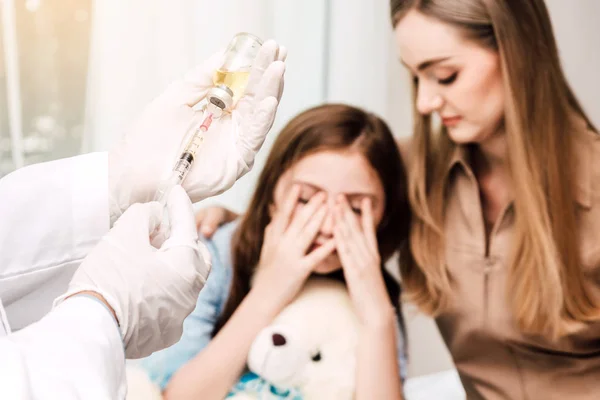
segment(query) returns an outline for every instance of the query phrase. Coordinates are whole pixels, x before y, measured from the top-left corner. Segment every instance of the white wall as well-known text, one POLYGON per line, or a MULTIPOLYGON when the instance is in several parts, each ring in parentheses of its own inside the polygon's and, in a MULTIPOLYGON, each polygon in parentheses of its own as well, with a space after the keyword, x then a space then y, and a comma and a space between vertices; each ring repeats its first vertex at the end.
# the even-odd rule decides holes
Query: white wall
POLYGON ((598 19, 600 15, 600 0, 579 0, 575 1, 553 0, 546 0, 554 27, 563 66, 571 85, 586 111, 597 126, 600 125, 600 47, 597 42, 600 37, 600 25, 598 19))

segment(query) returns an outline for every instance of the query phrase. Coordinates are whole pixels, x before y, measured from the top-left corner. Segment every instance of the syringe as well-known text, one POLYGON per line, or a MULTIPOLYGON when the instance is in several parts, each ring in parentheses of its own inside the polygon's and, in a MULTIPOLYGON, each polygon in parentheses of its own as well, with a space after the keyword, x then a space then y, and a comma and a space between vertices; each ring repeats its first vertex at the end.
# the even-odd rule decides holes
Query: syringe
POLYGON ((161 183, 155 195, 154 200, 160 202, 163 206, 166 205, 168 194, 173 187, 182 184, 192 167, 198 151, 204 139, 204 135, 210 127, 214 119, 219 119, 232 105, 233 92, 226 85, 217 85, 209 90, 201 124, 194 132, 188 143, 179 157, 172 171, 170 176, 161 183))
POLYGON ((165 206, 169 191, 176 185, 181 185, 191 168, 196 156, 196 154, 204 139, 204 133, 207 132, 213 121, 213 113, 206 109, 202 123, 196 130, 177 161, 169 178, 163 181, 156 193, 155 197, 155 201, 159 201, 165 206))

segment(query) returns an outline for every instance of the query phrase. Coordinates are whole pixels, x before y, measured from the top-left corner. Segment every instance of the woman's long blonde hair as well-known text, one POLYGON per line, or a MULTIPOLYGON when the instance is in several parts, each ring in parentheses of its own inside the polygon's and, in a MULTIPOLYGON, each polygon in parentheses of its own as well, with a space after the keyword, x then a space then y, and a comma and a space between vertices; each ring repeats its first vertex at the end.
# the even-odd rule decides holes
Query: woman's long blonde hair
MULTIPOLYGON (((515 196, 515 236, 508 282, 513 313, 519 328, 526 334, 539 334, 556 339, 600 318, 598 303, 586 290, 579 252, 574 191, 575 158, 572 134, 574 130, 573 114, 584 118, 591 129, 595 130, 576 98, 563 74, 548 12, 543 0, 391 0, 391 10, 394 27, 408 11, 415 10, 456 27, 470 38, 498 52, 503 75, 506 103, 504 126, 507 133, 509 161, 515 196)), ((421 116, 416 109, 416 82, 414 87, 415 105, 414 113, 415 125, 410 164, 409 197, 414 213, 410 239, 412 262, 404 262, 401 266, 405 288, 409 296, 424 311, 436 316, 448 308, 452 282, 445 263, 444 231, 445 175, 450 157, 455 147, 444 129, 434 133, 429 116, 421 116)))

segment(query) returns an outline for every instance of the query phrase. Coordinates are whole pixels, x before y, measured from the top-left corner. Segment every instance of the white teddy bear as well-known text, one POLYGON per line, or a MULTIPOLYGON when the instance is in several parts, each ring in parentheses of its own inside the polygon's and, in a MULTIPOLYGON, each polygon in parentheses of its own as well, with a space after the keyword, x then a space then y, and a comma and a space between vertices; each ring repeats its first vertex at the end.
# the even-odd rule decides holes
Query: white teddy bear
MULTIPOLYGON (((322 278, 310 278, 299 295, 275 319, 271 324, 261 331, 252 344, 248 357, 249 372, 243 376, 226 399, 231 400, 353 400, 355 389, 356 354, 359 326, 345 285, 335 280, 322 278)), ((127 400, 160 400, 161 396, 159 388, 148 379, 144 372, 132 365, 128 365, 127 374, 129 388, 127 400)))
POLYGON ((248 356, 249 373, 244 375, 227 400, 269 399, 308 400, 324 399, 331 400, 353 399, 355 390, 356 350, 358 339, 358 321, 346 288, 341 282, 322 278, 311 278, 294 301, 284 309, 270 325, 261 331, 253 343, 248 356))

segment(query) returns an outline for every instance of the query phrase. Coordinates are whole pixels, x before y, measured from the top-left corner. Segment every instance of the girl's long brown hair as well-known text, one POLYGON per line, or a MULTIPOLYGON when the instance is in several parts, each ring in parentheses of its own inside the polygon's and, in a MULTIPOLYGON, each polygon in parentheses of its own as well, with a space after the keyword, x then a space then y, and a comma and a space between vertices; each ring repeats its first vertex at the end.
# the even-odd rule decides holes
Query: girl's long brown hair
MULTIPOLYGON (((377 231, 377 236, 382 263, 388 260, 401 245, 407 245, 410 216, 408 201, 406 194, 406 176, 399 152, 390 130, 384 121, 372 114, 351 106, 339 104, 329 104, 307 110, 290 121, 282 130, 276 140, 258 180, 256 188, 246 213, 233 237, 232 256, 234 268, 229 296, 213 334, 217 333, 229 319, 250 290, 250 282, 258 263, 263 242, 265 229, 270 221, 269 209, 274 200, 274 191, 279 178, 291 167, 304 157, 322 151, 358 151, 363 155, 377 174, 383 186, 386 205, 382 219, 377 231)), ((401 319, 399 300, 400 288, 387 271, 383 269, 386 284, 390 297, 401 319)), ((341 271, 333 274, 337 279, 343 279, 343 275, 341 271)))
MULTIPOLYGON (((391 0, 392 21, 394 26, 410 11, 414 10, 454 26, 480 45, 498 52, 503 75, 506 104, 504 122, 508 143, 509 164, 515 195, 515 235, 508 282, 511 304, 517 324, 524 333, 545 335, 555 339, 580 328, 587 322, 600 319, 597 299, 593 299, 586 289, 581 264, 577 231, 574 177, 575 172, 574 131, 582 128, 575 125, 573 116, 585 120, 590 129, 596 130, 580 105, 563 74, 548 12, 543 0, 391 0)), ((404 263, 401 267, 404 285, 409 295, 425 312, 437 316, 448 307, 452 284, 445 262, 444 234, 445 174, 449 159, 455 147, 445 130, 433 132, 430 117, 418 114, 415 100, 414 115, 415 125, 410 166, 409 197, 414 215, 410 238, 414 263, 404 263)), ((413 88, 416 97, 416 82, 413 88)))

